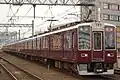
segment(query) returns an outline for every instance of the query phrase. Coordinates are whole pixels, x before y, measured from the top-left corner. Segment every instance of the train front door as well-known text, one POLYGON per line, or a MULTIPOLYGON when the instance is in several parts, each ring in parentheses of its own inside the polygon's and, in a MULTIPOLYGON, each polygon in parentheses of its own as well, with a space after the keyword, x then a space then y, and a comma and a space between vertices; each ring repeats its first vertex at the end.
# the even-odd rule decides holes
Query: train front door
POLYGON ((103 37, 103 32, 101 31, 94 31, 93 34, 93 40, 92 38, 93 42, 92 41, 93 45, 92 56, 92 60, 95 61, 103 61, 104 58, 103 47, 104 49, 103 45, 104 47, 103 43, 104 44, 103 40, 104 42, 103 37))

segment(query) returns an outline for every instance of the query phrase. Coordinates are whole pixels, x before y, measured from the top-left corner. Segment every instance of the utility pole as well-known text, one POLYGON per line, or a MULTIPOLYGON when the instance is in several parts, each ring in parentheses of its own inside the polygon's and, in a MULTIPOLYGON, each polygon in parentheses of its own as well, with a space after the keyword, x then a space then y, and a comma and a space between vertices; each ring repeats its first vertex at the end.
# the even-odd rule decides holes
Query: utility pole
POLYGON ((33 4, 34 12, 34 20, 35 18, 35 12, 36 4, 33 4))
POLYGON ((32 20, 32 36, 34 36, 34 20, 32 20))
POLYGON ((20 29, 19 31, 19 41, 20 39, 20 29))

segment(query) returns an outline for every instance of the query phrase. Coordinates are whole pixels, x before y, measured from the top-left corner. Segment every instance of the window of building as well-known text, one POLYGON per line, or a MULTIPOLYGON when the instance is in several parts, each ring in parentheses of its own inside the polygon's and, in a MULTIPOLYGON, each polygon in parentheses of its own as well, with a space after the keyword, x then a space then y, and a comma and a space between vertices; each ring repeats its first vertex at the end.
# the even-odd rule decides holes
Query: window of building
POLYGON ((119 4, 118 9, 120 12, 120 6, 119 4))
POLYGON ((119 22, 120 20, 120 16, 118 16, 119 22))
POLYGON ((115 15, 114 16, 114 20, 117 21, 119 20, 119 16, 115 15))
POLYGON ((110 6, 110 9, 114 10, 118 10, 119 8, 120 7, 116 4, 110 4, 109 8, 110 6))
POLYGON ((105 9, 109 9, 109 4, 107 3, 103 3, 103 8, 105 9))
POLYGON ((107 14, 103 14, 103 19, 105 20, 109 20, 109 15, 107 14))
POLYGON ((117 21, 118 21, 118 16, 116 15, 110 15, 110 20, 117 21))
POLYGON ((113 15, 110 15, 110 20, 113 20, 113 15))

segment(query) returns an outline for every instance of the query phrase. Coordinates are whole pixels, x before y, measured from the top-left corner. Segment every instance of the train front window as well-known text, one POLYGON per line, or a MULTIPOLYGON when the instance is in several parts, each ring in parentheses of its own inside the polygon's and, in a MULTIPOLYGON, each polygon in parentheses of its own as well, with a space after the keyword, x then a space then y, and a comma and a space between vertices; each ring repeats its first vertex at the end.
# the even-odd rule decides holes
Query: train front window
POLYGON ((83 50, 90 49, 90 26, 80 26, 78 29, 78 41, 79 45, 78 43, 78 48, 82 50, 85 49, 83 50))
POLYGON ((102 46, 102 33, 100 32, 94 32, 94 49, 97 50, 101 50, 102 46))
POLYGON ((105 27, 105 49, 115 49, 115 31, 114 27, 105 27))

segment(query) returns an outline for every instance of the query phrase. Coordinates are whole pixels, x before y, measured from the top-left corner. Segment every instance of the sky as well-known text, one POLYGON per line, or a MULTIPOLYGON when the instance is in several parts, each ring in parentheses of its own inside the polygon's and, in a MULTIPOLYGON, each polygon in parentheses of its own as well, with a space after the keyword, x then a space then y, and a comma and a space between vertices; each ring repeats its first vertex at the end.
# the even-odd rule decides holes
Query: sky
MULTIPOLYGON (((39 33, 38 32, 47 30, 48 26, 49 28, 50 22, 51 21, 46 21, 52 19, 51 17, 55 17, 53 19, 58 21, 56 21, 52 22, 52 25, 57 25, 76 21, 80 19, 79 17, 76 17, 80 15, 80 7, 70 6, 41 6, 43 5, 36 6, 36 17, 34 20, 33 15, 34 15, 33 12, 33 6, 31 5, 24 5, 20 6, 6 5, 1 4, 0 7, 1 12, 0 19, 0 23, 12 23, 14 22, 16 24, 31 24, 33 19, 34 21, 35 33, 39 33), (17 17, 12 17, 12 21, 11 18, 11 16, 15 16, 17 17), (44 18, 39 18, 41 17, 46 17, 44 18), (29 15, 29 19, 28 17, 29 15)), ((17 31, 18 33, 19 29, 21 30, 21 34, 23 34, 23 37, 31 35, 31 28, 9 28, 9 31, 17 31)), ((7 29, 0 28, 0 31, 4 31, 7 29)))

